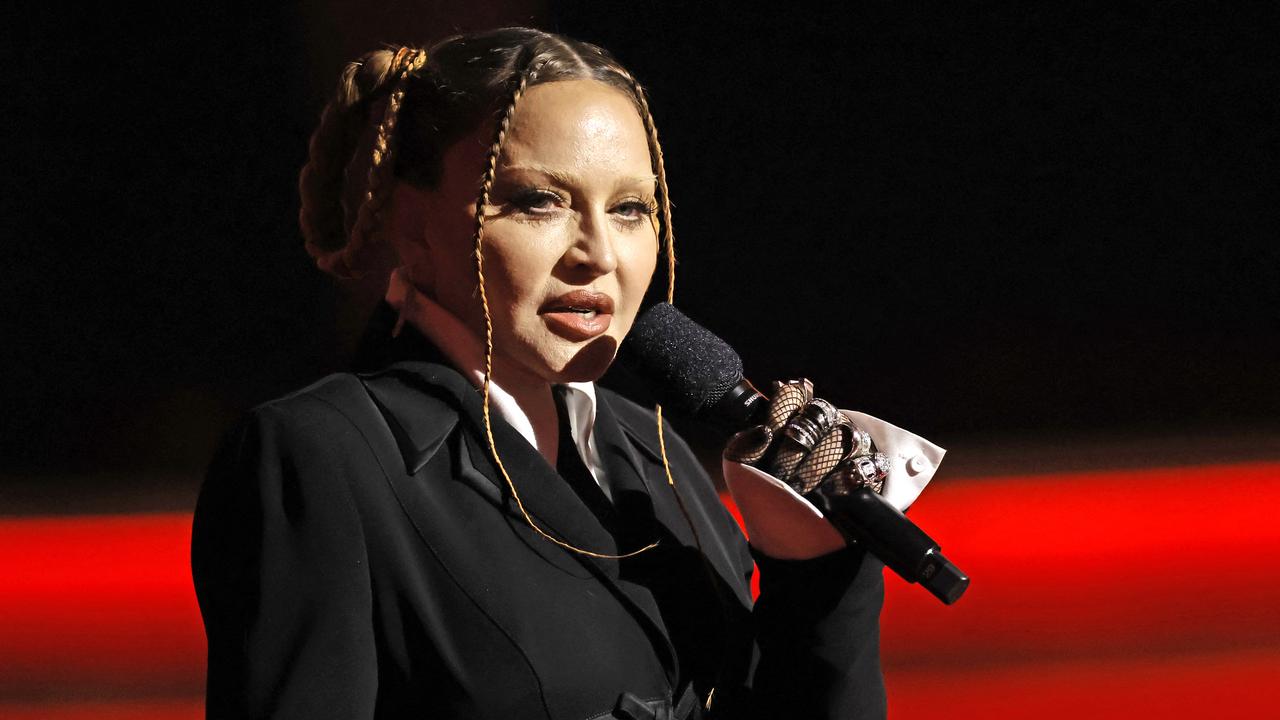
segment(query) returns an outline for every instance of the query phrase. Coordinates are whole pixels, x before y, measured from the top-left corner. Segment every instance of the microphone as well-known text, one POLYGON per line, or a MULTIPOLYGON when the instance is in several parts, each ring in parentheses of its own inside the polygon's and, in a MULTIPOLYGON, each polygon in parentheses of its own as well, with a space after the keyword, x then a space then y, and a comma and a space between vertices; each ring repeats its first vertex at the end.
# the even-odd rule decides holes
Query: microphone
MULTIPOLYGON (((741 357, 724 341, 667 303, 658 303, 641 313, 618 349, 617 361, 636 376, 662 405, 687 414, 724 432, 733 433, 764 423, 770 401, 744 378, 741 357)), ((970 578, 944 556, 939 545, 884 498, 869 488, 861 487, 845 495, 812 491, 805 495, 849 542, 858 541, 907 582, 920 584, 945 604, 953 604, 967 589, 970 578)))

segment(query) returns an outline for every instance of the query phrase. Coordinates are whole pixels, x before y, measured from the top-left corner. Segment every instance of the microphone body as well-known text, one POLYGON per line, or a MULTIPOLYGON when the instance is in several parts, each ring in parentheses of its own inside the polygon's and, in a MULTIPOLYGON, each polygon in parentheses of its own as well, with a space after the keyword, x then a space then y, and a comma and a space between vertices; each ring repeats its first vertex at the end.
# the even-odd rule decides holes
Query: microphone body
MULTIPOLYGON (((731 434, 764 423, 770 401, 743 377, 741 360, 731 347, 669 304, 659 303, 642 313, 619 349, 617 360, 641 380, 662 405, 675 408, 731 434)), ((815 505, 848 542, 861 544, 907 582, 920 584, 945 604, 953 604, 966 591, 970 579, 941 553, 940 546, 889 502, 869 488, 859 488, 847 494, 834 494, 813 490, 803 497, 815 505)))
POLYGON ((815 505, 847 541, 860 543, 906 581, 919 584, 945 604, 954 604, 969 586, 969 577, 942 554, 940 546, 887 500, 869 488, 863 487, 846 494, 832 494, 814 491, 803 496, 815 505))

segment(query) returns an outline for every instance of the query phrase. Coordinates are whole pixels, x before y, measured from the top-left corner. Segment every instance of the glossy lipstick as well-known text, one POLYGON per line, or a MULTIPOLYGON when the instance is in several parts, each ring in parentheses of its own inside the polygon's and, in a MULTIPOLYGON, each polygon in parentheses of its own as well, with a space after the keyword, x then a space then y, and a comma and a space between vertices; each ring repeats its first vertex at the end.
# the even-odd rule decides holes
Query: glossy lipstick
POLYGON ((614 303, 611 297, 602 293, 585 290, 574 290, 550 300, 541 307, 539 312, 553 332, 566 339, 577 342, 590 340, 601 335, 609 329, 614 309, 614 303))

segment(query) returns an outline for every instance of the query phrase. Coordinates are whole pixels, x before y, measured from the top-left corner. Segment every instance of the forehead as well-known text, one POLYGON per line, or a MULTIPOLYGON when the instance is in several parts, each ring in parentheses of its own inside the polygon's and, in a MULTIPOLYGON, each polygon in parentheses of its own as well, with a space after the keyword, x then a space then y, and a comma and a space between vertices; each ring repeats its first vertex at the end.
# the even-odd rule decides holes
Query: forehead
POLYGON ((643 175, 652 174, 647 135, 643 121, 629 97, 620 90, 593 80, 570 80, 541 84, 528 89, 516 106, 512 124, 502 150, 500 161, 503 165, 538 166, 575 173, 643 175))

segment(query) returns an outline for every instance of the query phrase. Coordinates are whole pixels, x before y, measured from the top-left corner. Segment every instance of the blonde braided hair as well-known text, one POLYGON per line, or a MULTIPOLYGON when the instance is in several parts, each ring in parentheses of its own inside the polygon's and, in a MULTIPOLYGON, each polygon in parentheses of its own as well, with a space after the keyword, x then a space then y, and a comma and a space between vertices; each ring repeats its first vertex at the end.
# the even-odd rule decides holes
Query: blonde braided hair
POLYGON ((415 48, 401 47, 393 52, 388 49, 370 53, 345 67, 337 96, 325 107, 321 122, 310 141, 310 160, 301 173, 299 181, 300 193, 303 199, 299 217, 308 252, 323 270, 338 277, 354 279, 360 277, 361 259, 373 246, 382 224, 382 211, 394 187, 395 130, 405 92, 405 79, 426 65, 427 51, 415 48), (353 119, 364 125, 371 96, 379 94, 389 83, 391 87, 374 140, 364 193, 352 227, 347 231, 345 214, 336 200, 340 195, 346 167, 334 164, 331 159, 347 157, 358 135, 351 128, 353 119), (373 83, 360 82, 362 72, 372 71, 373 83))

